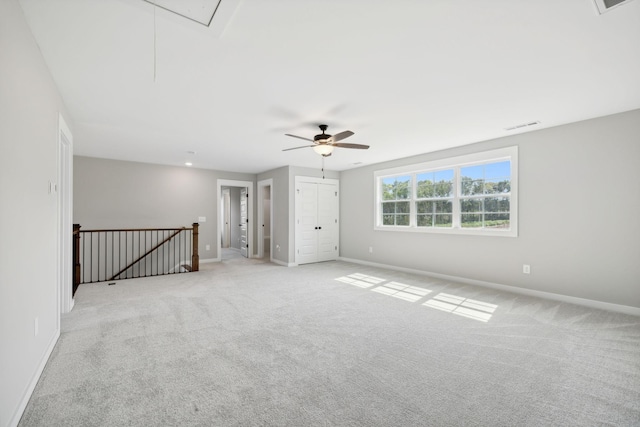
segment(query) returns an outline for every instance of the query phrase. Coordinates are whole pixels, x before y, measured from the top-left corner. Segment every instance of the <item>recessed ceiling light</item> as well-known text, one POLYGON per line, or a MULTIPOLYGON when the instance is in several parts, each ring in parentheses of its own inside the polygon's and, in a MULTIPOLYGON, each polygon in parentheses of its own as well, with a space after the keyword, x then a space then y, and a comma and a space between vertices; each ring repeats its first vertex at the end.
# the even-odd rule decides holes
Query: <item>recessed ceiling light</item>
POLYGON ((190 167, 191 165, 192 167, 192 163, 190 162, 185 162, 185 165, 190 167))

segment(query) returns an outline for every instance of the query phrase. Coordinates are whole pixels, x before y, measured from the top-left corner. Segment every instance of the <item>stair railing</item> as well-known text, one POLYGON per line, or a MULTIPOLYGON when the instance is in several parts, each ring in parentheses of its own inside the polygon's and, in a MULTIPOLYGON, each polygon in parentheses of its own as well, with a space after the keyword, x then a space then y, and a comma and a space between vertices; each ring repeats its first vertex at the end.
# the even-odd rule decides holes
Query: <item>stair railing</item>
POLYGON ((73 293, 80 284, 187 272, 199 270, 198 239, 198 223, 193 223, 192 227, 172 228, 112 229, 82 230, 80 224, 74 224, 74 276, 73 293))

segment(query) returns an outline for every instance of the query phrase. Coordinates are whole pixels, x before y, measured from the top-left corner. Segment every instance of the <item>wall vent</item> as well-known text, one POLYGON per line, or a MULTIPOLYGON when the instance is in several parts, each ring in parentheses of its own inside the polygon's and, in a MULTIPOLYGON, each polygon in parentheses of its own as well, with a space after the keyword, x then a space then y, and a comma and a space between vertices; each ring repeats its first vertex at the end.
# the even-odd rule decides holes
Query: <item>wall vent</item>
POLYGON ((540 124, 540 121, 533 121, 535 122, 530 122, 521 124, 514 126, 506 128, 504 129, 507 131, 511 131, 529 127, 532 126, 534 126, 540 124))
POLYGON ((634 0, 594 0, 595 5, 597 10, 600 15, 619 6, 629 3, 634 0))

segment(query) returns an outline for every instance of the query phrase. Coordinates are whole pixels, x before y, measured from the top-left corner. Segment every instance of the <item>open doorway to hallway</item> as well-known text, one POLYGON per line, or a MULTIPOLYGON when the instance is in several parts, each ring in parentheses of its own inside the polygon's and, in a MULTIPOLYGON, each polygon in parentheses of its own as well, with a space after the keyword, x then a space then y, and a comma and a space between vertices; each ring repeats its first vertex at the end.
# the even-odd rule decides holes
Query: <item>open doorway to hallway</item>
POLYGON ((237 254, 246 258, 250 258, 254 252, 252 244, 252 234, 254 229, 252 215, 253 208, 252 197, 253 183, 248 181, 218 180, 217 190, 217 197, 219 217, 218 236, 217 240, 218 250, 218 260, 237 254))
POLYGON ((262 258, 272 260, 272 253, 273 207, 273 180, 269 179, 258 182, 258 230, 258 249, 257 253, 258 258, 262 258))

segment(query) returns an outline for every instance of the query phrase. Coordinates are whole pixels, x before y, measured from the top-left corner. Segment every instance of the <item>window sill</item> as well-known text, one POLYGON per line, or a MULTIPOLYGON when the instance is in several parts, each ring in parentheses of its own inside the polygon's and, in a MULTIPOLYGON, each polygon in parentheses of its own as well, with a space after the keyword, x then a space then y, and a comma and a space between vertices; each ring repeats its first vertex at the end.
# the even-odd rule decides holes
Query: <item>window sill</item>
POLYGON ((476 236, 509 237, 519 237, 516 229, 503 230, 481 229, 444 228, 432 228, 422 227, 420 228, 408 226, 374 226, 374 231, 408 232, 413 233, 436 234, 465 235, 476 236))

